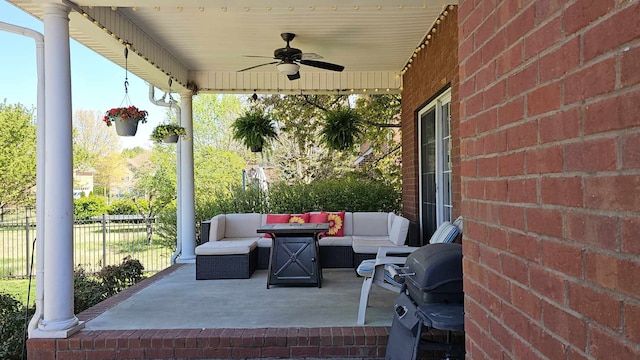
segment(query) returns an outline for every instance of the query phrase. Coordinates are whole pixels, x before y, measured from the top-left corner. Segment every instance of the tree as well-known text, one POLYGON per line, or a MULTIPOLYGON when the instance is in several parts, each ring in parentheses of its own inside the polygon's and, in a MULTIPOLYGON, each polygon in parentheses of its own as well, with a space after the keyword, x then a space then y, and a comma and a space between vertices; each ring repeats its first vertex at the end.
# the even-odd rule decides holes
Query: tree
POLYGON ((152 223, 153 219, 159 212, 176 199, 176 155, 171 146, 159 144, 152 149, 150 159, 137 168, 133 169, 133 191, 132 198, 140 215, 143 216, 146 226, 148 244, 152 243, 153 230, 152 223))
POLYGON ((94 167, 96 171, 94 177, 94 185, 105 190, 106 194, 99 194, 108 196, 110 193, 111 186, 119 182, 126 176, 127 170, 127 166, 123 154, 119 153, 111 153, 102 157, 96 162, 94 167))
POLYGON ((400 95, 354 95, 350 96, 308 95, 271 95, 260 99, 261 105, 270 109, 273 116, 280 125, 279 141, 281 146, 276 146, 273 152, 273 161, 280 167, 284 179, 291 181, 298 180, 305 182, 339 175, 353 170, 356 159, 360 151, 351 145, 367 144, 374 149, 375 158, 365 166, 364 170, 372 175, 384 176, 388 170, 394 170, 394 174, 399 173, 387 164, 400 164, 400 143, 396 133, 400 127, 400 95), (343 126, 340 121, 327 124, 327 114, 347 109, 357 116, 352 116, 353 122, 346 133, 335 126, 343 126), (329 146, 324 142, 326 138, 334 138, 343 139, 329 146))
POLYGON ((74 128, 73 135, 74 168, 78 170, 86 170, 90 168, 96 168, 98 163, 103 160, 106 155, 118 152, 120 147, 118 137, 112 128, 107 128, 102 121, 102 114, 94 111, 84 110, 76 110, 74 114, 73 123, 74 128))
POLYGON ((0 208, 10 205, 30 205, 35 201, 34 190, 36 183, 36 127, 33 121, 33 110, 28 110, 21 105, 8 105, 5 100, 0 106, 0 140, 3 144, 0 148, 0 190, 0 208))
POLYGON ((216 149, 232 150, 233 151, 242 149, 241 145, 232 139, 231 123, 243 112, 241 100, 238 96, 227 95, 200 94, 194 97, 192 106, 193 112, 193 136, 194 148, 198 148, 202 146, 211 146, 216 149))

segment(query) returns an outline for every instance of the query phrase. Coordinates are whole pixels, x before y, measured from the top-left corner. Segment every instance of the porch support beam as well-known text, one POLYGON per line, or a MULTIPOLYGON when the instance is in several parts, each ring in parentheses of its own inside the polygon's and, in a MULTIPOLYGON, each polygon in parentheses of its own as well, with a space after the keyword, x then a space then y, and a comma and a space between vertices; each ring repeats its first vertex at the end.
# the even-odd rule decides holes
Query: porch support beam
POLYGON ((44 234, 39 234, 39 241, 44 241, 44 293, 43 316, 36 329, 29 336, 36 338, 65 338, 85 327, 74 314, 73 243, 73 182, 71 81, 69 31, 69 8, 64 4, 46 1, 42 5, 44 12, 43 16, 45 39, 45 120, 47 124, 45 128, 44 213, 44 234))
POLYGON ((194 160, 193 142, 192 95, 190 91, 180 92, 181 106, 181 117, 180 122, 181 126, 185 128, 187 135, 180 138, 178 146, 180 147, 179 156, 179 186, 178 191, 180 210, 179 214, 180 218, 179 236, 177 237, 182 244, 182 252, 178 260, 179 263, 195 263, 195 246, 196 242, 195 225, 194 160))

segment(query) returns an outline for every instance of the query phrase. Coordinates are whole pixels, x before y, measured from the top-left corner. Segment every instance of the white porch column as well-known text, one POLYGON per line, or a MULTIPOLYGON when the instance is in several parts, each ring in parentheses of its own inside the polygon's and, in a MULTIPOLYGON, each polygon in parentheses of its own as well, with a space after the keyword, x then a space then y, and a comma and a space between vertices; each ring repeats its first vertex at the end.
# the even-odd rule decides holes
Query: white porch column
POLYGON ((73 291, 73 190, 72 167, 72 122, 69 24, 69 7, 60 3, 42 3, 44 13, 43 17, 45 38, 45 120, 47 124, 45 130, 44 232, 39 237, 39 241, 44 241, 44 291, 43 318, 30 336, 40 338, 66 338, 83 327, 74 314, 73 291))
POLYGON ((181 124, 186 130, 186 139, 182 138, 179 142, 180 150, 180 170, 179 202, 180 208, 179 215, 181 218, 178 237, 182 244, 182 252, 178 262, 181 263, 191 263, 195 262, 195 214, 194 173, 193 140, 192 97, 192 92, 180 93, 181 104, 181 124))

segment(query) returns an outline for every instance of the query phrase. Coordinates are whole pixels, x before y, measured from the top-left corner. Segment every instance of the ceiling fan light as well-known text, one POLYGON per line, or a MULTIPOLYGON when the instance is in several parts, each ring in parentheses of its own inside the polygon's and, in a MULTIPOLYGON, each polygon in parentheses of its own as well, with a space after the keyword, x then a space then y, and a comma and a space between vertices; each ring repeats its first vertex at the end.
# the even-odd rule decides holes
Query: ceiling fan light
POLYGON ((285 75, 292 75, 296 74, 299 70, 299 65, 295 63, 281 63, 277 65, 277 68, 279 72, 285 75))

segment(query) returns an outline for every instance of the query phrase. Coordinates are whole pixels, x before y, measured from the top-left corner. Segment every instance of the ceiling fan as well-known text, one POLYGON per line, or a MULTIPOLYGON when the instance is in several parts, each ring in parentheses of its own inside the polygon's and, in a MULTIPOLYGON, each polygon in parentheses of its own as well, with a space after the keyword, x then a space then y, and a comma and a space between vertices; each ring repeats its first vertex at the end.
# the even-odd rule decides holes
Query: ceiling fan
MULTIPOLYGON (((282 33, 281 36, 284 41, 286 41, 286 47, 277 49, 274 52, 273 59, 279 61, 274 61, 249 67, 237 71, 241 72, 268 65, 276 64, 278 71, 287 76, 289 80, 295 80, 300 78, 299 70, 300 66, 299 64, 328 70, 340 72, 344 70, 344 66, 321 61, 314 60, 322 57, 316 54, 310 53, 304 53, 299 49, 290 47, 290 42, 295 38, 295 34, 291 33, 282 33)), ((265 56, 251 56, 247 55, 247 57, 267 57, 265 56)))

